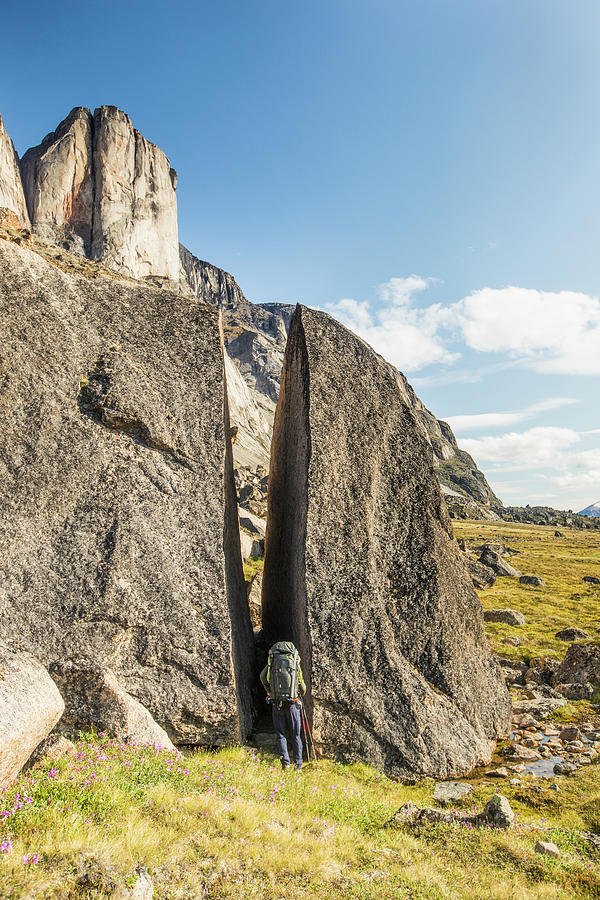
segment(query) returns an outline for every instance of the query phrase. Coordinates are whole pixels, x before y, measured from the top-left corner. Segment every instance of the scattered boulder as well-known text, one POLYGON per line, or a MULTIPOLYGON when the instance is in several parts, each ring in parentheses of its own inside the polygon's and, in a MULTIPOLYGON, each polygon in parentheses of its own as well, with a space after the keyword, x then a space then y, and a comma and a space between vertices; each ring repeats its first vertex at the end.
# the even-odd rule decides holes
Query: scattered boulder
POLYGON ((543 719, 552 714, 567 704, 567 700, 563 698, 547 698, 542 699, 530 699, 513 702, 513 709, 515 713, 529 713, 539 719, 543 719))
POLYGON ((433 800, 438 802, 443 806, 455 803, 467 796, 473 791, 473 786, 466 782, 438 782, 435 787, 433 795, 433 800))
POLYGON ((513 577, 520 577, 521 573, 504 560, 500 554, 490 548, 484 550, 479 558, 479 562, 493 570, 498 576, 513 577))
POLYGON ((600 578, 595 576, 584 576, 582 580, 587 584, 594 585, 600 585, 600 578))
POLYGON ((581 732, 579 728, 575 725, 570 725, 563 728, 560 732, 560 739, 565 742, 569 742, 579 740, 581 737, 581 732))
POLYGON ((570 762, 566 760, 561 760, 554 765, 553 770, 554 774, 559 775, 569 775, 573 774, 577 770, 577 766, 570 762))
POLYGON ((559 662, 551 657, 542 657, 540 658, 531 658, 529 665, 524 675, 525 682, 550 685, 559 667, 559 662))
POLYGON ((504 556, 521 555, 522 552, 508 546, 502 542, 488 542, 474 548, 474 549, 481 554, 488 552, 492 552, 500 556, 504 556))
POLYGON ((557 537, 561 537, 561 538, 565 536, 561 531, 557 530, 554 532, 554 536, 557 537))
POLYGON ((467 555, 465 558, 474 586, 478 589, 485 589, 494 585, 496 578, 496 574, 489 566, 485 565, 472 557, 467 555))
POLYGON ((545 586, 545 582, 544 579, 538 576, 530 575, 520 575, 519 581, 521 584, 533 586, 545 586))
POLYGON ((506 637, 501 641, 505 644, 517 647, 522 645, 523 642, 521 638, 516 636, 510 635, 506 637))
POLYGON ((507 768, 502 766, 494 769, 488 770, 485 773, 486 777, 503 778, 509 778, 510 774, 507 768))
POLYGON ((586 632, 576 627, 568 627, 559 631, 555 635, 555 637, 566 642, 570 642, 588 639, 590 639, 590 635, 586 632))
POLYGON ((523 614, 517 611, 510 609, 499 609, 495 610, 484 610, 484 621, 489 622, 499 622, 514 626, 521 626, 525 625, 525 618, 523 614))
POLYGON ((556 689, 563 693, 567 685, 582 684, 589 696, 593 695, 594 685, 600 682, 600 646, 594 643, 574 643, 569 647, 561 664, 555 675, 554 682, 556 689))
POLYGON ((535 845, 535 852, 539 854, 549 856, 555 858, 560 858, 560 853, 559 848, 553 842, 548 842, 538 841, 535 845))
POLYGON ((511 828, 514 822, 515 815, 507 798, 500 794, 496 794, 489 800, 484 808, 484 815, 487 821, 492 827, 505 830, 511 828))
POLYGON ((514 823, 515 815, 506 797, 496 793, 486 804, 482 812, 475 815, 467 815, 457 811, 448 811, 432 808, 419 808, 411 801, 404 804, 385 825, 389 826, 405 825, 411 828, 429 824, 441 823, 456 826, 479 827, 490 827, 505 830, 511 828, 514 823))
POLYGON ((55 683, 40 662, 28 653, 22 652, 14 653, 0 645, 0 790, 11 784, 35 749, 48 735, 61 717, 64 709, 64 702, 55 683))
POLYGON ((87 661, 81 662, 66 661, 51 666, 52 674, 60 688, 65 701, 65 710, 58 727, 62 732, 87 731, 94 728, 124 742, 131 742, 142 745, 149 744, 168 750, 175 750, 169 736, 154 720, 148 711, 122 688, 111 670, 87 661))
POLYGON ((490 758, 497 734, 507 732, 510 719, 509 697, 485 638, 480 605, 456 540, 436 476, 432 451, 405 398, 403 377, 360 339, 324 313, 298 305, 291 321, 274 428, 268 498, 269 506, 263 586, 262 626, 267 640, 293 639, 305 663, 309 690, 307 708, 315 741, 324 753, 345 762, 364 760, 396 777, 457 777, 490 758))
POLYGON ((540 759, 540 753, 536 750, 518 743, 513 743, 509 751, 510 758, 514 760, 532 761, 540 759))

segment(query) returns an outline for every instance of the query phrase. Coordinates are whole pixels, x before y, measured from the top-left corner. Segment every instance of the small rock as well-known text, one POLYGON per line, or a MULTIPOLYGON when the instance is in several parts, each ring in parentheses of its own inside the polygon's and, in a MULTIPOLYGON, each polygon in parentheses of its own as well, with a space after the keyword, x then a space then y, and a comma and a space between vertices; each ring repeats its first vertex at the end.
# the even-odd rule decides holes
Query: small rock
POLYGON ((525 618, 523 614, 514 610, 508 609, 501 609, 497 610, 484 610, 484 621, 491 622, 499 622, 515 626, 521 626, 525 625, 525 618))
POLYGON ((557 537, 564 537, 565 535, 561 532, 557 530, 554 532, 554 536, 557 537))
POLYGON ((568 627, 556 633, 555 637, 564 641, 570 642, 589 639, 590 635, 586 632, 576 627, 568 627))
POLYGON ((513 744, 512 746, 510 755, 512 759, 519 760, 526 760, 531 761, 540 759, 540 755, 538 751, 519 744, 513 744))
POLYGON ((580 729, 574 725, 570 725, 563 728, 560 732, 560 740, 567 742, 576 741, 580 739, 581 735, 580 729))
POLYGON ((558 858, 560 856, 560 852, 557 846, 553 842, 548 842, 538 841, 535 846, 535 852, 544 855, 550 856, 554 858, 558 858))
POLYGON ((522 783, 521 779, 517 778, 510 778, 509 783, 513 786, 517 786, 522 784, 522 783))
POLYGON ((510 774, 506 767, 498 767, 498 768, 486 771, 485 774, 488 777, 507 778, 510 774))
POLYGON ((559 775, 568 775, 573 774, 576 770, 576 766, 573 764, 565 760, 559 762, 554 765, 553 770, 554 774, 559 775))
POLYGON ((138 867, 136 871, 137 875, 136 880, 129 893, 130 900, 153 900, 154 894, 154 890, 153 883, 147 871, 141 867, 138 867))
POLYGON ((521 646, 522 642, 521 638, 512 635, 503 639, 503 643, 508 645, 515 646, 521 646))
POLYGON ((433 799, 438 802, 443 806, 450 803, 453 803, 465 797, 473 791, 473 787, 469 784, 465 782, 440 782, 436 784, 434 791, 433 799))
POLYGON ((549 790, 551 790, 555 792, 559 792, 560 790, 560 788, 558 784, 554 783, 553 784, 549 786, 549 790))
POLYGON ((492 827, 503 829, 509 828, 514 824, 515 815, 511 807, 507 798, 500 794, 495 794, 484 808, 484 814, 492 827))
POLYGON ((600 585, 600 578, 599 578, 595 576, 584 576, 582 580, 587 584, 594 585, 600 585))
POLYGON ((545 586, 545 581, 541 577, 532 575, 522 575, 519 579, 520 584, 535 586, 545 586))

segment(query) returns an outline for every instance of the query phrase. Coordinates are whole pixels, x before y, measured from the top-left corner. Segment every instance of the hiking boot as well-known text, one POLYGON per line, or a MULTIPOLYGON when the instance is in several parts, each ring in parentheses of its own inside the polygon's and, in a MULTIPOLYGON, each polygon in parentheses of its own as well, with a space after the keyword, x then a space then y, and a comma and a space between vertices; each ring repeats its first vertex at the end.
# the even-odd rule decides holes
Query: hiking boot
POLYGON ((296 762, 295 767, 297 771, 302 771, 303 766, 302 763, 297 763, 296 762))
POLYGON ((290 763, 283 760, 281 760, 281 766, 284 771, 288 769, 290 767, 290 763))

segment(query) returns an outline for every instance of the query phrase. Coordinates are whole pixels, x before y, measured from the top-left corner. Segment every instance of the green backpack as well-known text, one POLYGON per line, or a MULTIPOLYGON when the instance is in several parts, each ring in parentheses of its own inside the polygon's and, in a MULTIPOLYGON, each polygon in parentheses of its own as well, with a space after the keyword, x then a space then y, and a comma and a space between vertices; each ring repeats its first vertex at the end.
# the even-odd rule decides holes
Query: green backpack
POLYGON ((284 702, 291 702, 298 697, 299 663, 300 665, 299 655, 294 645, 289 642, 280 642, 272 647, 269 652, 267 677, 269 682, 272 701, 279 705, 284 702))

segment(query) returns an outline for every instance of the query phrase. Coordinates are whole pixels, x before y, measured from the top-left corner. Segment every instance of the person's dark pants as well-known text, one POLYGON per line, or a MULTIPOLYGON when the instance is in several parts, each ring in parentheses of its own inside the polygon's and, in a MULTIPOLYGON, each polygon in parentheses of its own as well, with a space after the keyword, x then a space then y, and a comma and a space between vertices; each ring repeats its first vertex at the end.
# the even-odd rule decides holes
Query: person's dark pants
POLYGON ((286 727, 290 732, 294 763, 298 766, 302 766, 301 710, 296 704, 285 704, 280 708, 274 704, 272 708, 272 714, 274 727, 277 734, 277 743, 282 765, 287 767, 290 763, 286 736, 286 727))

